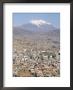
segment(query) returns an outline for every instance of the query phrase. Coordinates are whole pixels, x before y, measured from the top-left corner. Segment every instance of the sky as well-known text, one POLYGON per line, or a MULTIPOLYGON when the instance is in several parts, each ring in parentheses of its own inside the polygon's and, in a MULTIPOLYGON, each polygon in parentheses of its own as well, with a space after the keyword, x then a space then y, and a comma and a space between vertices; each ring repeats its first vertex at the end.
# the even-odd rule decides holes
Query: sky
POLYGON ((17 26, 22 25, 28 23, 32 20, 38 19, 39 21, 39 19, 44 20, 51 23, 52 24, 57 28, 60 28, 60 14, 58 13, 13 13, 13 26, 17 26))

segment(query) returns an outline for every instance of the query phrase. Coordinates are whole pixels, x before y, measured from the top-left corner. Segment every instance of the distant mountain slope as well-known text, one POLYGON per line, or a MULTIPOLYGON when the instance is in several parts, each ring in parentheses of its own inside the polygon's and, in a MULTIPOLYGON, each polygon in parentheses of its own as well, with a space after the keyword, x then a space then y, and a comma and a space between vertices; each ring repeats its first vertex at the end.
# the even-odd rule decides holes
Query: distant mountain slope
POLYGON ((40 30, 41 31, 45 31, 46 32, 50 30, 56 30, 57 28, 52 25, 52 24, 42 20, 34 20, 32 21, 31 21, 28 23, 21 26, 22 29, 31 30, 29 31, 34 31, 35 32, 40 30))
POLYGON ((18 27, 13 27, 13 33, 14 37, 20 36, 21 37, 28 37, 37 38, 42 37, 40 38, 45 38, 50 37, 48 38, 58 39, 59 41, 60 37, 60 30, 55 27, 50 23, 40 20, 35 21, 37 20, 33 21, 32 21, 26 24, 22 25, 18 27))

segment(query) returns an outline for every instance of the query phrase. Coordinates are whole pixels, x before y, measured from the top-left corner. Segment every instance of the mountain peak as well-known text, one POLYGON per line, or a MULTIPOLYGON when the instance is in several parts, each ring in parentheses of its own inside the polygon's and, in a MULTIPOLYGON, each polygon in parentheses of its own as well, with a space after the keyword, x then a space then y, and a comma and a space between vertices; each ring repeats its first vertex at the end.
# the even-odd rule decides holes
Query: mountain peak
POLYGON ((40 19, 38 20, 37 18, 36 20, 32 20, 29 22, 39 27, 41 25, 47 24, 50 25, 51 23, 45 21, 40 19))

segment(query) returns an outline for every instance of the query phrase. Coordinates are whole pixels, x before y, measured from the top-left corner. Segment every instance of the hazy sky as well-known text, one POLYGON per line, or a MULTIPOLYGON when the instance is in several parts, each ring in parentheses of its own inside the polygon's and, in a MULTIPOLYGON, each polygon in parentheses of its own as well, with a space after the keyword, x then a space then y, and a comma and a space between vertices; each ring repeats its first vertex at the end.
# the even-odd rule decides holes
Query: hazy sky
POLYGON ((46 21, 52 23, 55 27, 60 28, 60 14, 58 13, 13 13, 13 26, 17 26, 27 23, 29 23, 29 21, 37 19, 41 19, 46 21))

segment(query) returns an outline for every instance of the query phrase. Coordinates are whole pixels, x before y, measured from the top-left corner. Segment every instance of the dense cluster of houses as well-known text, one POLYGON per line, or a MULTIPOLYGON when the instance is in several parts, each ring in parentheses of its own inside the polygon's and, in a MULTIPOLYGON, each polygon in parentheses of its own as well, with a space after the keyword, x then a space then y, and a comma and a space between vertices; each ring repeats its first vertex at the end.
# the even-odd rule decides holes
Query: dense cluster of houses
POLYGON ((28 50, 27 49, 23 49, 23 51, 22 52, 18 52, 15 48, 13 51, 13 76, 23 77, 22 76, 26 77, 24 76, 29 77, 27 76, 32 77, 45 77, 49 76, 47 77, 54 76, 60 76, 60 54, 59 50, 58 52, 54 52, 49 50, 49 51, 46 50, 42 51, 44 50, 39 51, 41 50, 36 51, 32 49, 28 50))

